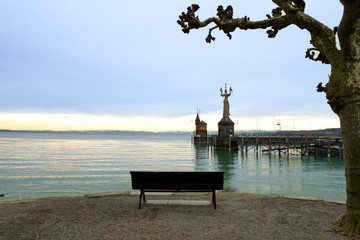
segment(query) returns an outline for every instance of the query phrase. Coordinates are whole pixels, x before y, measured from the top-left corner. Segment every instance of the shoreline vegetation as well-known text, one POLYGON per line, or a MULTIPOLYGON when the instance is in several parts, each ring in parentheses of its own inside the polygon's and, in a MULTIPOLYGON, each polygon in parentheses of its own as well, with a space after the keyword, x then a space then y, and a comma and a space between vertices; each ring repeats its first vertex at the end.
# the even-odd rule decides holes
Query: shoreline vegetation
MULTIPOLYGON (((145 203, 142 209, 138 210, 138 192, 126 191, 125 192, 89 194, 84 197, 67 197, 43 198, 23 201, 0 202, 0 209, 2 216, 0 223, 0 236, 4 239, 334 239, 350 239, 327 230, 331 227, 331 221, 339 216, 347 208, 343 203, 323 201, 318 199, 275 195, 235 193, 217 193, 217 201, 218 209, 214 210, 209 204, 205 206, 153 204, 145 203)), ((201 201, 211 199, 211 194, 182 194, 161 195, 161 194, 148 195, 147 200, 178 200, 201 201)))

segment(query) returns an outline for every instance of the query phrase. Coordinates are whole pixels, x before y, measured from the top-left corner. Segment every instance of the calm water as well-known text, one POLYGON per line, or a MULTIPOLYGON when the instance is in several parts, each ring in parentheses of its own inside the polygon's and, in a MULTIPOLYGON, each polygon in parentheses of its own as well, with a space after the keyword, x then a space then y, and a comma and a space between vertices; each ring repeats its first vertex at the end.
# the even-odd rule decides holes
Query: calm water
POLYGON ((131 190, 131 181, 129 171, 134 170, 191 171, 221 170, 225 172, 225 191, 240 192, 286 194, 290 195, 320 197, 329 200, 346 201, 344 167, 343 160, 338 158, 310 157, 260 154, 250 151, 246 154, 241 152, 224 150, 220 151, 204 146, 193 146, 189 135, 144 134, 78 133, 14 133, 0 132, 0 194, 5 194, 0 200, 25 199, 52 196, 77 196, 87 193, 131 190))

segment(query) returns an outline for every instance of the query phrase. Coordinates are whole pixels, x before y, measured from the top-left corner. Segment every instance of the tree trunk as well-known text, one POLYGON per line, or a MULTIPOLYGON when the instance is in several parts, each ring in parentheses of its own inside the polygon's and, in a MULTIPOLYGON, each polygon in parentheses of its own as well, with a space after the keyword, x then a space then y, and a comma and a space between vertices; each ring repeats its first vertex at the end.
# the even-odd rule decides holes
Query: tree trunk
MULTIPOLYGON (((345 164, 345 168, 347 199, 346 203, 347 209, 346 213, 334 221, 334 227, 331 229, 341 234, 349 236, 360 236, 360 105, 357 94, 354 94, 352 99, 347 99, 347 104, 345 103, 338 114, 340 118, 344 157, 345 164)), ((359 85, 360 81, 357 81, 359 85)))

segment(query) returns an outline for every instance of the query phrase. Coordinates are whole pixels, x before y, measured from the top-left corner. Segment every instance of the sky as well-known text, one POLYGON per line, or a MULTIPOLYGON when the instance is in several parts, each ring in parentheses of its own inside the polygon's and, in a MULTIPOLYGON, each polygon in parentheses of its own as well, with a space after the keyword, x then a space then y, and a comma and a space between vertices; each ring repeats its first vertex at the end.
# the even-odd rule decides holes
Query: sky
MULTIPOLYGON (((208 130, 217 130, 217 124, 222 116, 223 99, 220 95, 219 87, 232 87, 234 93, 229 97, 231 118, 236 123, 236 130, 304 130, 336 127, 340 126, 337 116, 331 111, 324 94, 316 92, 316 87, 319 82, 327 83, 330 72, 330 66, 305 59, 305 50, 311 47, 309 33, 292 26, 279 32, 275 39, 267 38, 266 30, 235 31, 231 41, 220 31, 212 31, 216 40, 210 44, 204 42, 209 28, 192 31, 185 35, 177 23, 178 17, 189 5, 196 3, 201 6, 197 13, 201 20, 215 16, 218 5, 233 5, 235 17, 249 16, 251 20, 262 20, 275 6, 271 0, 197 1, 181 0, 168 1, 160 0, 149 1, 141 0, 128 1, 110 0, 63 0, 59 1, 37 0, 0 0, 0 129, 23 130, 98 130, 193 131, 197 108, 200 112, 201 119, 208 123, 208 130)), ((339 24, 343 8, 339 1, 317 0, 307 2, 306 12, 331 28, 339 24)))

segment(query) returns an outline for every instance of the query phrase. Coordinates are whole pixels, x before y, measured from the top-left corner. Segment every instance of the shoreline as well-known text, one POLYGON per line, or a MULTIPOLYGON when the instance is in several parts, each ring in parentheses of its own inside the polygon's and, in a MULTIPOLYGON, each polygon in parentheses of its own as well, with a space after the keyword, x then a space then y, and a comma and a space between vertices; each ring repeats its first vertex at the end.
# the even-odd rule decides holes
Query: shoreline
POLYGON ((349 238, 327 231, 331 226, 331 222, 346 211, 346 206, 342 203, 335 203, 313 198, 307 199, 296 199, 290 196, 236 193, 217 193, 217 210, 213 209, 211 205, 157 204, 151 204, 150 200, 160 201, 167 200, 179 203, 194 201, 202 202, 211 200, 211 194, 205 193, 197 194, 179 193, 166 195, 152 194, 147 194, 148 202, 142 205, 142 209, 138 209, 139 193, 131 191, 96 194, 85 197, 58 197, 2 202, 0 204, 0 211, 3 215, 0 219, 0 239, 135 239, 258 239, 276 239, 280 240, 295 239, 321 239, 343 240, 349 238))
MULTIPOLYGON (((0 201, 0 204, 13 203, 23 203, 30 202, 38 200, 46 199, 50 199, 77 198, 95 198, 115 196, 139 196, 139 191, 119 191, 115 192, 107 192, 89 193, 82 196, 56 196, 42 197, 30 199, 22 199, 6 200, 0 201)), ((321 201, 330 203, 343 204, 347 203, 344 201, 329 200, 321 198, 315 197, 309 197, 299 196, 280 194, 270 194, 254 193, 232 192, 216 192, 216 196, 239 196, 243 195, 259 197, 279 198, 299 200, 314 201, 321 201)), ((149 192, 145 195, 149 196, 153 195, 166 196, 197 195, 207 195, 210 193, 200 193, 202 192, 196 193, 172 192, 166 193, 162 192, 156 193, 158 192, 149 192)))

